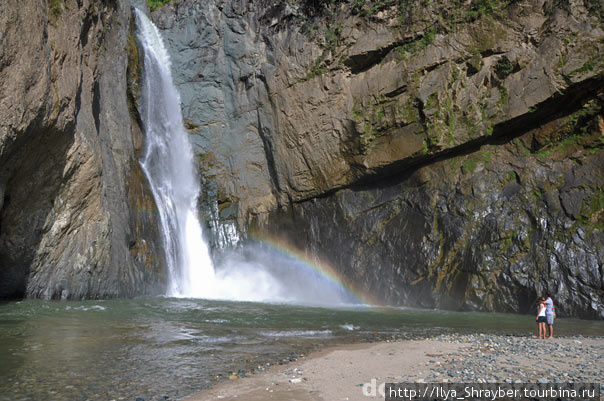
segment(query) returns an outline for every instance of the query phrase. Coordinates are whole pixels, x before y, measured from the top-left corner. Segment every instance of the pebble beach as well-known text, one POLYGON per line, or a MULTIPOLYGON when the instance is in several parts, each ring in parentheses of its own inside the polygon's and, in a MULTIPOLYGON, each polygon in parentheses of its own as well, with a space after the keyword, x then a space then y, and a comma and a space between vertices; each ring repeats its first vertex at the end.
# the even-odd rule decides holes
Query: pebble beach
POLYGON ((480 334, 452 335, 448 334, 420 340, 389 341, 372 344, 359 344, 333 347, 310 355, 286 366, 276 366, 267 372, 242 378, 235 377, 208 390, 185 399, 189 401, 234 400, 246 399, 254 401, 267 400, 341 400, 345 401, 383 399, 380 386, 388 382, 495 383, 548 383, 589 382, 604 383, 604 337, 567 337, 544 340, 528 337, 480 334))

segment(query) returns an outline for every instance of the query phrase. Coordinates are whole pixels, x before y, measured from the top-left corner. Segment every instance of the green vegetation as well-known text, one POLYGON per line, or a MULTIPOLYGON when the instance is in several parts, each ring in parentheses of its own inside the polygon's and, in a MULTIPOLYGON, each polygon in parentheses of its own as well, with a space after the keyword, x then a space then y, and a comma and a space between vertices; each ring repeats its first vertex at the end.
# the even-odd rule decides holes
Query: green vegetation
POLYGON ((306 81, 312 79, 325 73, 328 71, 327 67, 323 65, 323 63, 326 57, 325 53, 324 53, 316 59, 313 64, 310 71, 307 74, 303 81, 306 81))
POLYGON ((603 187, 595 189, 593 194, 589 200, 583 200, 582 204, 581 213, 579 217, 579 222, 584 225, 589 227, 591 229, 597 229, 604 232, 604 185, 603 187))
POLYGON ((569 116, 567 121, 563 128, 547 138, 547 140, 535 155, 538 157, 550 157, 555 154, 563 154, 580 148, 589 149, 591 155, 604 147, 604 136, 599 133, 598 123, 596 117, 602 110, 602 105, 600 101, 596 100, 591 100, 585 104, 582 108, 569 116))
POLYGON ((507 7, 511 1, 485 0, 473 0, 470 5, 469 9, 467 12, 467 18, 471 20, 475 20, 483 16, 488 15, 493 15, 499 12, 507 7))
POLYGON ((146 0, 147 4, 149 7, 150 11, 154 11, 159 8, 170 2, 172 0, 146 0))
POLYGON ((455 139, 454 133, 457 121, 454 115, 452 99, 448 96, 441 102, 441 101, 436 93, 429 95, 424 106, 426 110, 433 112, 433 116, 427 123, 425 127, 426 135, 429 147, 437 145, 446 139, 449 145, 453 143, 455 139))
POLYGON ((395 7, 399 13, 400 13, 406 10, 411 6, 411 2, 407 0, 352 0, 351 4, 352 12, 355 14, 368 18, 373 18, 381 11, 390 8, 395 7))
POLYGON ((535 203, 540 199, 541 199, 543 195, 542 191, 538 188, 534 188, 531 193, 531 196, 534 203, 535 203))
POLYGON ((541 150, 535 153, 535 157, 550 157, 556 153, 564 153, 574 146, 579 144, 583 137, 581 134, 573 134, 563 138, 561 141, 554 144, 549 144, 541 150))
MULTIPOLYGON (((466 77, 466 69, 464 60, 452 60, 449 78, 444 88, 439 88, 438 95, 432 94, 423 105, 416 94, 413 89, 422 86, 422 71, 409 71, 409 89, 405 89, 402 102, 393 101, 386 105, 379 99, 360 99, 353 107, 352 114, 359 132, 361 146, 366 150, 382 135, 396 124, 415 122, 423 125, 423 153, 445 148, 476 137, 492 135, 495 124, 499 123, 509 102, 510 92, 500 83, 518 67, 515 61, 501 55, 492 72, 500 79, 488 84, 468 106, 460 108, 461 88, 470 81, 466 77)), ((405 38, 394 50, 404 62, 433 45, 436 38, 460 28, 462 24, 470 37, 467 42, 464 57, 472 57, 468 63, 477 71, 483 69, 483 58, 508 32, 504 19, 508 14, 507 8, 519 0, 454 0, 441 6, 438 2, 430 1, 421 2, 406 0, 347 0, 353 12, 360 17, 387 22, 388 28, 394 31, 402 29, 408 20, 422 15, 421 34, 410 38, 408 32, 397 37, 405 38), (394 26, 398 18, 400 25, 394 26)), ((342 37, 342 28, 338 14, 343 0, 316 0, 312 3, 323 9, 325 25, 314 25, 315 40, 322 45, 323 50, 301 75, 299 81, 306 81, 322 75, 333 69, 336 63, 343 63, 349 55, 342 37)), ((463 166, 472 171, 481 160, 466 160, 463 166)), ((392 61, 392 53, 385 60, 392 61)), ((413 22, 418 25, 417 19, 413 22)))
POLYGON ((562 51, 562 52, 559 57, 556 66, 556 71, 559 71, 563 69, 566 64, 567 60, 566 61, 567 56, 565 51, 562 51))
POLYGON ((363 125, 363 132, 361 136, 361 143, 364 149, 364 150, 368 150, 376 139, 384 134, 377 128, 383 121, 385 117, 385 113, 383 107, 375 106, 371 108, 368 116, 368 120, 365 121, 363 125))
POLYGON ((448 141, 449 145, 453 144, 455 141, 455 133, 457 122, 457 117, 455 112, 454 107, 453 99, 447 98, 444 104, 445 112, 445 120, 448 137, 448 141))
POLYGON ((343 28, 342 24, 338 24, 326 27, 322 54, 314 61, 310 71, 308 72, 306 76, 302 81, 307 81, 328 72, 328 69, 325 62, 330 54, 335 58, 337 55, 337 49, 341 40, 341 33, 343 28))
MULTIPOLYGON (((440 7, 444 21, 454 24, 473 21, 485 16, 500 16, 502 11, 510 5, 520 0, 473 0, 469 2, 465 0, 455 0, 450 10, 445 7, 440 7)), ((408 0, 351 0, 352 13, 368 18, 373 18, 381 11, 389 9, 395 9, 402 23, 402 19, 408 15, 411 8, 415 6, 425 8, 430 7, 432 1, 426 0, 422 2, 416 2, 408 0)), ((328 6, 340 2, 336 0, 332 0, 319 3, 328 3, 328 6)), ((595 2, 599 0, 591 0, 595 2)))
POLYGON ((461 123, 467 133, 469 139, 471 139, 475 138, 478 133, 479 127, 471 116, 467 114, 462 114, 461 117, 461 123))
POLYGON ((495 72, 498 77, 503 80, 504 79, 511 74, 513 67, 513 66, 509 59, 505 56, 502 56, 498 61, 495 67, 495 72))
POLYGON ((508 172, 506 179, 506 183, 513 182, 517 182, 519 181, 519 177, 516 171, 512 170, 508 172))
POLYGON ((477 72, 481 70, 484 64, 481 56, 479 51, 475 49, 472 53, 472 55, 468 61, 469 66, 473 69, 473 72, 477 72))
POLYGON ((50 0, 48 1, 49 11, 49 16, 53 19, 55 19, 59 17, 63 10, 63 0, 50 0))
POLYGON ((541 150, 537 152, 534 153, 535 156, 539 158, 546 158, 551 157, 553 153, 553 149, 548 149, 544 150, 541 150))
POLYGON ((397 101, 396 108, 397 115, 401 116, 403 120, 407 123, 415 122, 419 120, 419 113, 414 99, 410 97, 405 100, 401 99, 397 101))
POLYGON ((432 27, 424 34, 419 38, 413 41, 406 43, 395 48, 395 50, 401 57, 405 61, 407 61, 409 55, 413 56, 417 54, 421 51, 427 47, 434 41, 436 33, 436 28, 432 27))
MULTIPOLYGON (((385 12, 384 16, 379 18, 397 19, 400 28, 404 29, 416 13, 413 8, 429 8, 431 13, 434 17, 424 25, 424 32, 418 37, 395 48, 401 59, 405 61, 428 47, 435 39, 437 34, 446 34, 455 30, 457 25, 475 21, 485 17, 486 29, 479 29, 480 33, 474 38, 476 51, 476 70, 480 69, 482 61, 479 52, 489 49, 506 33, 499 23, 493 25, 494 19, 503 19, 506 7, 520 0, 455 0, 449 5, 441 7, 435 6, 436 2, 425 0, 421 2, 405 0, 302 0, 300 4, 304 12, 311 16, 322 15, 327 23, 324 34, 324 38, 319 39, 324 49, 323 53, 311 64, 309 72, 300 81, 306 81, 326 73, 329 69, 330 60, 340 63, 346 59, 346 55, 339 49, 342 45, 341 36, 342 25, 335 25, 341 3, 347 2, 351 7, 352 13, 368 19, 375 20, 380 12, 385 12)), ((509 60, 504 57, 502 63, 498 67, 498 73, 503 76, 511 72, 512 66, 509 60)), ((307 26, 308 32, 318 32, 316 27, 307 26)), ((150 3, 163 3, 165 0, 146 0, 150 3)), ((391 26, 390 29, 399 29, 391 26)))
MULTIPOLYGON (((383 96, 367 99, 364 102, 360 100, 355 100, 351 113, 360 134, 360 138, 361 150, 365 152, 370 149, 376 139, 384 135, 392 128, 401 124, 406 125, 420 120, 415 99, 410 97, 405 99, 405 97, 393 99, 383 96)), ((424 140, 424 153, 427 153, 428 149, 431 145, 430 138, 424 140)), ((418 134, 423 136, 421 132, 418 134)))
MULTIPOLYGON (((449 71, 449 76, 445 89, 429 95, 424 104, 424 113, 427 117, 423 123, 425 134, 433 146, 452 146, 468 139, 473 139, 480 136, 489 136, 493 134, 496 115, 493 111, 488 99, 491 93, 487 92, 482 93, 479 99, 463 109, 459 107, 457 91, 463 87, 463 76, 460 80, 458 68, 453 64, 449 71)), ((496 104, 498 114, 503 112, 503 107, 508 101, 508 90, 504 87, 499 87, 499 98, 496 104)))
POLYGON ((454 7, 448 16, 448 21, 453 28, 456 24, 472 22, 484 17, 499 18, 503 18, 504 14, 503 11, 509 6, 520 1, 518 0, 472 0, 469 5, 466 0, 456 0, 454 7))
POLYGON ((468 156, 463 163, 464 169, 471 173, 473 173, 478 165, 478 164, 482 164, 486 167, 491 162, 492 156, 492 152, 488 150, 486 151, 480 151, 468 156))
POLYGON ((603 57, 599 56, 590 59, 581 67, 569 73, 569 77, 572 77, 578 75, 594 70, 595 67, 598 61, 602 59, 602 58, 603 57))
POLYGON ((604 4, 599 0, 584 0, 584 3, 587 9, 589 14, 595 16, 597 19, 599 23, 604 23, 604 4))
MULTIPOLYGON (((394 98, 390 98, 386 96, 378 96, 374 97, 355 100, 351 112, 352 117, 356 123, 357 129, 360 133, 360 142, 362 151, 366 151, 371 148, 376 139, 387 133, 391 128, 420 122, 417 99, 413 97, 407 97, 403 96, 394 98)), ((424 153, 428 153, 428 149, 431 145, 430 139, 424 139, 424 153)), ((423 137, 425 133, 417 132, 417 134, 423 137)))
POLYGON ((525 156, 528 156, 532 154, 531 150, 525 146, 521 139, 519 138, 513 140, 512 144, 513 142, 525 156))
POLYGON ((449 158, 448 163, 449 167, 451 171, 455 171, 458 169, 459 165, 459 157, 454 157, 450 159, 449 158))
POLYGON ((499 89, 500 98, 497 102, 497 106, 500 111, 502 111, 501 110, 505 104, 507 104, 509 98, 509 94, 507 88, 503 86, 502 85, 499 89))
POLYGON ((478 162, 476 159, 472 158, 468 158, 463 164, 464 169, 465 169, 471 173, 473 173, 477 166, 478 162))
POLYGON ((339 45, 341 33, 343 28, 342 24, 338 24, 332 27, 328 26, 325 30, 325 48, 330 51, 335 51, 335 47, 339 45))
POLYGON ((358 124, 362 126, 360 141, 362 151, 365 152, 370 149, 375 140, 383 134, 379 131, 377 127, 381 124, 385 117, 385 111, 383 105, 377 104, 369 108, 360 103, 355 101, 352 112, 353 117, 358 124))
POLYGON ((576 38, 576 33, 574 32, 570 32, 564 39, 563 41, 564 47, 561 51, 561 53, 558 59, 555 69, 556 72, 560 72, 563 69, 567 62, 568 55, 568 51, 567 46, 568 48, 569 44, 574 43, 574 42, 576 38))
MULTIPOLYGON (((475 21, 484 18, 491 18, 487 22, 490 27, 494 18, 501 19, 505 17, 504 11, 510 5, 520 0, 455 0, 450 6, 438 7, 436 2, 425 0, 421 2, 406 0, 348 0, 352 13, 371 20, 375 19, 380 12, 386 12, 388 18, 397 18, 401 28, 406 27, 415 13, 412 8, 433 9, 434 19, 425 25, 425 33, 411 42, 402 44, 396 50, 405 60, 408 54, 414 55, 432 43, 437 33, 447 33, 455 30, 457 25, 475 21)), ((309 15, 324 15, 328 21, 334 22, 341 4, 347 0, 301 0, 302 9, 309 15)), ((493 29, 481 30, 481 34, 475 39, 479 42, 486 41, 485 43, 476 43, 479 48, 485 47, 490 48, 491 42, 498 39, 502 32, 496 25, 493 29)), ((339 35, 329 28, 330 32, 326 32, 326 43, 334 42, 339 35)), ((163 0, 146 0, 150 3, 163 3, 163 0)), ((312 27, 307 28, 312 31, 312 27)))

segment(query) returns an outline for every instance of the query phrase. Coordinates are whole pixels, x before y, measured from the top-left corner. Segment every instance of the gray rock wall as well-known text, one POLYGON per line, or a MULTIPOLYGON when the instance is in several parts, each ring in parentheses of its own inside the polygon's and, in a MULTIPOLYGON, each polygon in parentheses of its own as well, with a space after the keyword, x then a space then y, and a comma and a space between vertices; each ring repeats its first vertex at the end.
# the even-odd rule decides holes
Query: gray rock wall
POLYGON ((183 110, 199 154, 206 195, 202 206, 214 234, 214 246, 227 246, 225 232, 232 232, 230 244, 250 230, 286 236, 291 242, 332 262, 346 277, 393 304, 448 308, 529 312, 537 295, 549 290, 556 294, 561 314, 604 318, 601 188, 604 184, 602 158, 601 92, 604 85, 602 7, 594 2, 525 1, 411 2, 402 10, 395 1, 376 7, 372 2, 274 2, 175 0, 153 14, 170 47, 176 81, 182 93, 183 110))
MULTIPOLYGON (((530 311, 535 297, 546 290, 554 292, 561 314, 603 318, 604 205, 602 92, 604 87, 603 11, 597 2, 514 1, 412 2, 402 10, 393 1, 376 8, 369 2, 311 2, 174 0, 152 15, 168 42, 187 125, 197 151, 205 196, 200 201, 215 249, 233 246, 251 230, 279 235, 336 265, 345 277, 392 304, 479 310, 530 311)), ((0 297, 110 297, 163 292, 166 278, 153 200, 137 161, 144 142, 136 111, 138 60, 129 5, 125 0, 22 2, 7 1, 0 5, 0 31, 4 33, 0 62, 0 297)))
POLYGON ((107 0, 100 1, 4 1, 0 6, 0 31, 4 33, 0 61, 0 184, 2 195, 0 214, 0 297, 87 298, 122 296, 161 292, 166 284, 156 228, 155 208, 137 163, 136 153, 140 146, 140 129, 129 113, 126 94, 127 47, 130 21, 130 6, 127 1, 107 0))
POLYGON ((534 135, 532 131, 521 138, 502 144, 488 144, 471 153, 442 160, 372 183, 338 191, 330 196, 294 204, 289 212, 272 215, 269 227, 275 227, 294 244, 306 247, 324 260, 341 269, 345 277, 389 304, 436 308, 534 313, 534 299, 549 291, 554 295, 559 315, 604 319, 603 285, 604 235, 603 151, 591 155, 589 149, 569 149, 553 158, 538 153, 526 156, 524 144, 532 142, 534 135))
POLYGON ((187 0, 171 3, 155 12, 153 16, 170 50, 174 80, 180 92, 184 115, 195 149, 199 155, 200 168, 203 172, 206 197, 204 203, 205 219, 214 230, 213 245, 220 247, 232 245, 239 237, 237 232, 244 229, 248 216, 266 214, 277 207, 278 195, 272 175, 273 165, 270 159, 272 142, 264 136, 274 133, 270 101, 263 80, 263 66, 268 66, 266 44, 261 35, 261 11, 252 2, 213 1, 207 2, 187 0))

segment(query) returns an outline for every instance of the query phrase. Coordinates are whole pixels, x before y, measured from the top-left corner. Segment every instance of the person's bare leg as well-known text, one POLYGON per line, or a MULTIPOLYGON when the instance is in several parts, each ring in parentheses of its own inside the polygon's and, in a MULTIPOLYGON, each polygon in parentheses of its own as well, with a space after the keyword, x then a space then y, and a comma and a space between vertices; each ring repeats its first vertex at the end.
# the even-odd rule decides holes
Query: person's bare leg
POLYGON ((551 325, 548 325, 549 329, 549 336, 546 338, 551 339, 553 338, 553 325, 549 324, 551 325))
POLYGON ((538 338, 540 339, 544 339, 546 336, 546 329, 544 323, 540 323, 542 322, 538 323, 539 329, 539 333, 538 338))

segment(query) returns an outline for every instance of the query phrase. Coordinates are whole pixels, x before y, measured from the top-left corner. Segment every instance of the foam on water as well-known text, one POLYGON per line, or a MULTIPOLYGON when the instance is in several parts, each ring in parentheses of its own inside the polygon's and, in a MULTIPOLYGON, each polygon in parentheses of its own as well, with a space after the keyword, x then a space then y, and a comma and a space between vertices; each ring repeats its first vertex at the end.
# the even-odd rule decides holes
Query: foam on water
POLYGON ((304 338, 313 337, 326 337, 332 334, 332 330, 288 330, 286 331, 269 331, 261 332, 262 335, 268 337, 306 337, 304 338))
POLYGON ((69 310, 88 311, 104 311, 107 309, 106 308, 100 305, 93 305, 91 306, 80 306, 72 308, 71 306, 67 306, 66 305, 65 310, 69 310))
POLYGON ((358 326, 355 326, 352 324, 344 324, 339 326, 344 330, 351 331, 357 330, 361 327, 358 326))

